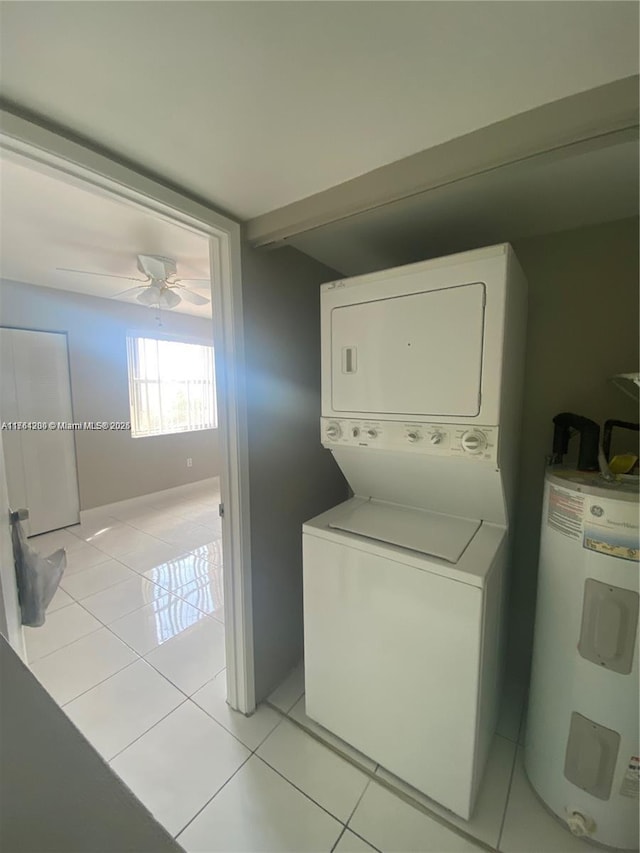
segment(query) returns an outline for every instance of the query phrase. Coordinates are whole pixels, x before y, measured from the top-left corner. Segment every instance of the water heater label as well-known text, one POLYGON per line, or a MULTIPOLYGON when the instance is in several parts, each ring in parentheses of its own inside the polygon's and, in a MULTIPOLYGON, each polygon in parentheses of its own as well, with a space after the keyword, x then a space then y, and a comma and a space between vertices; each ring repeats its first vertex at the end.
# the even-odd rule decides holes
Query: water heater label
POLYGON ((552 485, 550 489, 547 519, 549 526, 568 537, 578 540, 582 538, 583 530, 583 516, 585 499, 583 495, 552 485))
POLYGON ((590 498, 585 513, 583 548, 609 556, 638 562, 640 558, 639 524, 637 506, 636 502, 626 502, 597 498, 590 498))
POLYGON ((621 785, 620 792, 621 796, 634 797, 638 797, 640 792, 640 757, 636 756, 631 756, 621 785))

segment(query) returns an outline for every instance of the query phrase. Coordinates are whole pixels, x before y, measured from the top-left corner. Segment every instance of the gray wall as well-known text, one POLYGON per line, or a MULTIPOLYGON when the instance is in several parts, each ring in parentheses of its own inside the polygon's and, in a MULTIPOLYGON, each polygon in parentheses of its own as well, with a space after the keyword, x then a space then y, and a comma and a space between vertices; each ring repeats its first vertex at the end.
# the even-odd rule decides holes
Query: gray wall
MULTIPOLYGON (((169 312, 162 312, 163 326, 159 330, 155 311, 141 306, 4 280, 0 284, 0 325, 49 331, 67 331, 68 338, 74 421, 130 421, 126 344, 127 330, 190 336, 212 341, 212 325, 210 320, 169 312)), ((216 476, 220 470, 217 429, 133 439, 127 432, 79 431, 75 433, 81 510, 216 476), (187 456, 194 460, 191 469, 186 466, 187 456)))
POLYGON ((4 639, 0 636, 0 671, 2 675, 2 689, 0 693, 0 848, 8 853, 133 853, 176 853, 182 849, 157 822, 113 772, 42 687, 4 639))
MULTIPOLYGON (((638 422, 638 406, 610 383, 608 378, 616 373, 638 371, 638 250, 638 222, 636 218, 549 235, 513 244, 530 284, 519 492, 515 536, 515 555, 510 606, 509 662, 525 679, 528 675, 535 608, 538 550, 545 457, 551 450, 553 415, 568 410, 591 418, 600 424, 611 417, 638 422)), ((632 432, 618 436, 618 451, 635 444, 632 432)), ((576 447, 567 461, 575 460, 576 447)))
POLYGON ((320 445, 320 284, 338 276, 334 271, 289 247, 275 251, 253 250, 244 244, 242 258, 243 300, 247 373, 252 570, 256 690, 258 702, 274 688, 303 654, 301 523, 348 497, 347 484, 330 454, 320 445))

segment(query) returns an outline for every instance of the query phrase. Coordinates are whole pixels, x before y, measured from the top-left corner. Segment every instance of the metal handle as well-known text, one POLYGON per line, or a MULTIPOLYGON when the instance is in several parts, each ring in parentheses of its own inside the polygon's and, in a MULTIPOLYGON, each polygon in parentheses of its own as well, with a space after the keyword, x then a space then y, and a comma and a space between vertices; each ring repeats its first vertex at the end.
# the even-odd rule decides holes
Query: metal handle
POLYGON ((9 509, 9 518, 11 525, 15 524, 19 521, 26 521, 29 517, 29 510, 25 508, 21 508, 15 511, 9 509))

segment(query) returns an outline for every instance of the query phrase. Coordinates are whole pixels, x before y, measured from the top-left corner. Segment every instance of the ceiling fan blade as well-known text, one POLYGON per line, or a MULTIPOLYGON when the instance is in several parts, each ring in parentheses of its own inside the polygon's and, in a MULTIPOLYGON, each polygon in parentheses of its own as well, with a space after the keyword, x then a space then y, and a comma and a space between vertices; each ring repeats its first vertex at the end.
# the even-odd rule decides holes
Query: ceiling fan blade
POLYGON ((165 281, 169 276, 177 274, 176 260, 160 255, 153 255, 139 254, 137 257, 137 265, 139 270, 154 280, 165 281))
POLYGON ((204 305, 209 303, 210 299, 188 289, 181 285, 177 285, 180 291, 180 294, 183 299, 188 302, 195 305, 204 305))
POLYGON ((126 289, 122 291, 111 296, 110 298, 117 298, 126 294, 131 293, 138 290, 141 290, 148 286, 146 283, 126 289))
POLYGON ((82 274, 87 275, 91 275, 103 277, 110 277, 119 279, 136 281, 141 283, 145 283, 149 281, 149 278, 143 279, 127 276, 123 276, 92 271, 83 270, 67 268, 56 268, 56 270, 82 274))
POLYGON ((184 278, 171 278, 170 283, 173 284, 177 284, 185 281, 192 282, 199 281, 203 281, 210 282, 210 278, 184 278))

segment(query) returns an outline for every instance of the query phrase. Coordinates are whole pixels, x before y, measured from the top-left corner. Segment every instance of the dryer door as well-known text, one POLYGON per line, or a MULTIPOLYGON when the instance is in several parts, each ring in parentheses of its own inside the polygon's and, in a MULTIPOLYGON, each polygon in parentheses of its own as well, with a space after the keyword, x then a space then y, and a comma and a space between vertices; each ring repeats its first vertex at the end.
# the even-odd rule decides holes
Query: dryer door
POLYGON ((378 415, 473 417, 479 415, 482 369, 485 293, 484 283, 473 283, 337 307, 331 311, 331 347, 332 405, 335 412, 374 413, 378 415))

